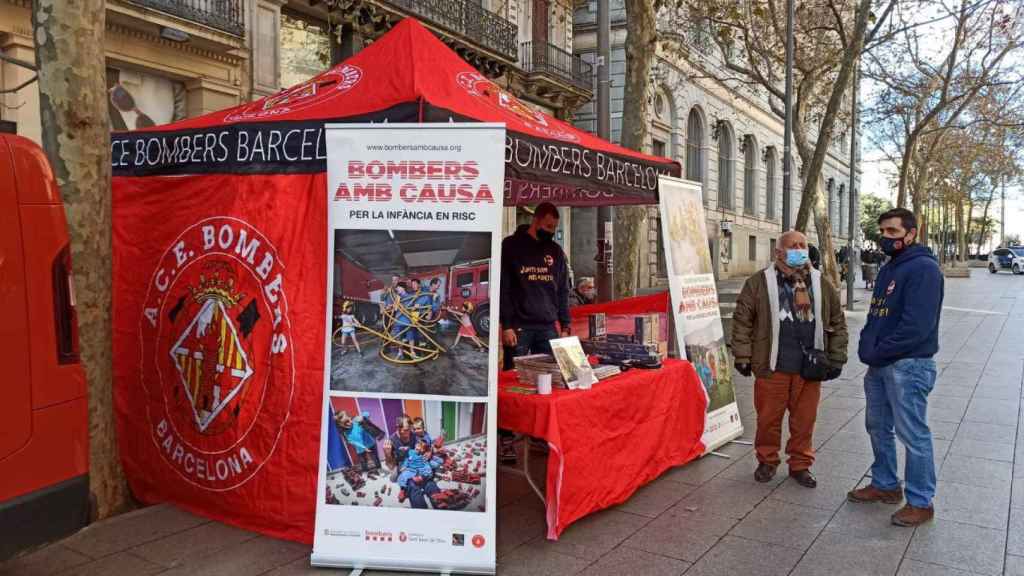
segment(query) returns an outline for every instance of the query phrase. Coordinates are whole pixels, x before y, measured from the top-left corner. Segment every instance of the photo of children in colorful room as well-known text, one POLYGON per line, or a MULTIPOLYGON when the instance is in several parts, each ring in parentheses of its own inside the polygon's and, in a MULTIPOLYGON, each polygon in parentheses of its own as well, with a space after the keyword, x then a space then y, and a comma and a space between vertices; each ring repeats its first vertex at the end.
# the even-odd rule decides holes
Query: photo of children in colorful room
POLYGON ((486 403, 407 400, 332 396, 330 400, 327 457, 325 498, 327 504, 482 512, 486 509, 486 403))
POLYGON ((486 396, 488 385, 488 345, 491 315, 489 289, 491 237, 490 233, 418 231, 361 230, 336 230, 333 285, 334 323, 332 328, 331 389, 336 391, 408 393, 469 396, 486 396))
POLYGON ((717 341, 704 345, 687 344, 686 349, 686 354, 708 394, 709 400, 708 413, 735 402, 735 394, 732 379, 732 363, 727 349, 723 341, 717 341))

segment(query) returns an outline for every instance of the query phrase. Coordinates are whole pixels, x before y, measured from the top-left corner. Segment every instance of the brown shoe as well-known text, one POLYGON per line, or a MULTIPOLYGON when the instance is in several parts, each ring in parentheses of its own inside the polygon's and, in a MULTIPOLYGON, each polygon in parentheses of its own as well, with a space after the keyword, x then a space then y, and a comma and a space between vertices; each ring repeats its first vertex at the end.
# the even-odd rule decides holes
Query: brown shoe
POLYGON ((816 488, 817 484, 816 480, 812 473, 807 469, 802 469, 804 470, 790 471, 789 476, 800 485, 807 488, 816 488))
POLYGON ((914 527, 929 521, 934 517, 934 508, 930 506, 926 508, 919 508, 907 504, 891 516, 892 524, 903 527, 914 527))
POLYGON ((777 467, 766 463, 760 463, 755 471, 754 476, 757 482, 765 483, 770 481, 775 476, 777 467))
POLYGON ((894 490, 882 490, 872 485, 868 486, 848 492, 848 500, 857 503, 880 502, 887 504, 899 504, 903 498, 903 491, 901 487, 894 490))

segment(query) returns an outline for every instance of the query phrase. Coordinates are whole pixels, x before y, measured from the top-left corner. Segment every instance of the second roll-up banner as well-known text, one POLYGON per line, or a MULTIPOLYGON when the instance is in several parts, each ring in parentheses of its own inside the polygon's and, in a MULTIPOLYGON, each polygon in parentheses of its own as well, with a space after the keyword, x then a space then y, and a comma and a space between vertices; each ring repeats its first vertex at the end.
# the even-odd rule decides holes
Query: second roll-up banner
POLYGON ((496 532, 497 313, 505 130, 503 124, 423 124, 327 125, 328 184, 328 307, 323 416, 313 565, 392 570, 479 573, 496 572, 496 532))

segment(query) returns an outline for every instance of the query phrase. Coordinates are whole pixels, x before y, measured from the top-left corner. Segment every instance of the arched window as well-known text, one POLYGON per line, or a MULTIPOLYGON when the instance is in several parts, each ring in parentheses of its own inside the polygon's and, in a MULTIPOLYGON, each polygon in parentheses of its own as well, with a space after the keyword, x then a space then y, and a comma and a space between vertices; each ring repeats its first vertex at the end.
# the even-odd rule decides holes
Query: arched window
POLYGON ((766 188, 766 218, 773 221, 776 217, 776 156, 774 147, 767 148, 766 161, 766 178, 765 182, 766 188))
POLYGON ((756 170, 757 146, 754 138, 749 134, 744 137, 744 213, 751 216, 756 216, 757 212, 756 179, 755 180, 756 170))
POLYGON ((719 208, 733 209, 734 173, 734 146, 731 128, 726 122, 722 122, 718 129, 718 196, 719 208))
POLYGON ((704 129, 700 114, 696 108, 690 110, 688 117, 687 130, 686 155, 686 178, 698 182, 703 182, 703 173, 702 169, 703 165, 703 151, 702 146, 704 138, 704 129))

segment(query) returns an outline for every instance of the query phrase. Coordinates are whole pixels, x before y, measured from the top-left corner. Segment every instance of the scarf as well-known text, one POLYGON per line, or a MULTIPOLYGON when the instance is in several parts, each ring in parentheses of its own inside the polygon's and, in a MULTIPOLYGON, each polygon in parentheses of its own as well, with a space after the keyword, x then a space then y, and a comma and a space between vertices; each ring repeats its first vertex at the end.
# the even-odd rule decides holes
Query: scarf
POLYGON ((794 310, 802 315, 809 313, 811 306, 811 301, 808 289, 808 270, 804 267, 786 272, 780 267, 778 269, 787 283, 793 286, 794 290, 794 298, 793 302, 794 310))

